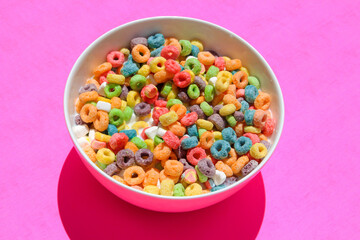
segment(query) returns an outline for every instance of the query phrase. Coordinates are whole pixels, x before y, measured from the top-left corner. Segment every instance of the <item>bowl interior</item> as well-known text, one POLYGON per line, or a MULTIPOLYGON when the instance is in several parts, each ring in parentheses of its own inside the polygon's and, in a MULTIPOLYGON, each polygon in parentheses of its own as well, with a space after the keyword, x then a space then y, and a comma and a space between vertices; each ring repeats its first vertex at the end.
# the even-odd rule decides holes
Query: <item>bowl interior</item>
MULTIPOLYGON (((267 156, 255 170, 239 182, 243 181, 255 174, 266 162, 271 155, 279 139, 283 125, 284 113, 284 105, 281 91, 275 76, 271 69, 263 58, 253 47, 233 33, 216 25, 196 19, 176 17, 160 17, 156 18, 142 19, 118 27, 104 34, 94 42, 84 51, 75 64, 69 76, 65 90, 64 101, 65 118, 69 132, 76 146, 84 156, 89 163, 95 166, 80 148, 71 129, 75 124, 73 119, 76 114, 74 105, 77 97, 79 88, 85 83, 86 79, 91 77, 94 68, 98 65, 106 61, 106 54, 113 50, 119 50, 120 48, 129 46, 129 41, 134 37, 142 36, 146 37, 159 32, 163 33, 167 37, 175 37, 178 39, 197 39, 202 42, 206 50, 214 50, 221 55, 241 59, 243 66, 249 69, 250 74, 255 76, 261 81, 261 89, 271 95, 271 111, 277 123, 274 133, 270 139, 272 146, 267 156)), ((98 172, 104 174, 99 168, 98 172)))

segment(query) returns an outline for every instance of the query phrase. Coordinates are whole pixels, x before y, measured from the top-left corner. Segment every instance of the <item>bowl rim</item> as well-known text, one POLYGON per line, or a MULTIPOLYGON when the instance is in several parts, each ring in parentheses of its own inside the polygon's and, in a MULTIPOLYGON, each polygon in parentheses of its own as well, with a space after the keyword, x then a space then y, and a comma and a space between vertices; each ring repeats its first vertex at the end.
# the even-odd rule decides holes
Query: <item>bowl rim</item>
POLYGON ((263 56, 251 45, 241 37, 229 30, 216 24, 207 21, 189 17, 175 16, 156 16, 158 17, 153 17, 138 19, 121 25, 110 30, 103 34, 91 43, 81 54, 77 59, 70 72, 67 79, 64 94, 64 115, 67 129, 75 146, 77 149, 91 166, 101 175, 119 186, 140 194, 143 194, 149 197, 173 200, 184 200, 206 198, 222 193, 236 187, 242 183, 255 176, 256 176, 267 162, 275 150, 281 136, 283 128, 285 111, 283 96, 279 83, 272 69, 263 56), (104 39, 113 33, 123 28, 144 22, 155 20, 168 20, 171 19, 191 21, 200 23, 226 32, 248 47, 256 55, 269 71, 271 78, 274 79, 275 87, 279 94, 278 96, 280 105, 279 114, 279 119, 276 120, 279 128, 277 138, 275 138, 267 155, 256 168, 256 169, 235 183, 217 191, 194 196, 169 196, 157 195, 138 190, 120 183, 100 169, 90 159, 85 153, 78 143, 75 136, 74 136, 68 114, 68 105, 70 89, 70 80, 74 78, 76 69, 78 69, 87 52, 104 39))

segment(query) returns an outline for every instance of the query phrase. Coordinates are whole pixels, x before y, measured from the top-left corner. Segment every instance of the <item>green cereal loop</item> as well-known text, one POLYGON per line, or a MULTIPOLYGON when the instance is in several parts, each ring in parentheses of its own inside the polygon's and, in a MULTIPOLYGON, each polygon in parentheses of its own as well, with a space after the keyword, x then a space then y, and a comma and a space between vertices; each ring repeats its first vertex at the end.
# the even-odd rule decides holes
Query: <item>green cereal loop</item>
POLYGON ((113 109, 109 112, 109 119, 110 123, 116 126, 117 127, 121 125, 121 123, 122 125, 125 117, 124 114, 120 109, 115 108, 113 109))
POLYGON ((207 85, 205 88, 204 93, 205 101, 210 102, 214 99, 215 90, 214 86, 210 85, 207 85))
POLYGON ((91 104, 95 106, 96 108, 97 104, 95 101, 88 101, 90 102, 86 102, 86 104, 91 104))
POLYGON ((107 166, 107 165, 98 161, 95 162, 95 163, 100 169, 104 170, 107 166))
POLYGON ((235 126, 237 122, 234 116, 233 115, 229 115, 225 117, 227 118, 226 119, 230 126, 233 127, 235 126))
POLYGON ((200 73, 201 69, 201 64, 197 58, 191 58, 187 60, 186 61, 184 67, 186 69, 190 70, 196 75, 198 75, 200 73))
POLYGON ((156 135, 154 138, 154 145, 156 146, 161 143, 165 141, 164 140, 158 136, 156 135))
POLYGON ((170 82, 166 82, 162 89, 160 93, 161 96, 166 97, 167 97, 172 89, 172 83, 170 82))
POLYGON ((216 67, 212 65, 213 66, 210 66, 206 74, 206 80, 208 81, 211 79, 209 78, 216 77, 219 72, 219 68, 216 67))
POLYGON ((133 109, 131 107, 127 106, 126 106, 123 112, 124 114, 124 119, 126 122, 130 121, 131 118, 133 113, 133 109))
POLYGON ((188 88, 187 92, 189 97, 192 99, 196 99, 197 98, 200 96, 200 91, 197 85, 195 84, 191 84, 188 88))
POLYGON ((107 98, 111 98, 110 99, 114 97, 118 97, 121 94, 122 90, 120 85, 113 83, 108 83, 104 89, 105 94, 107 98))
POLYGON ((214 111, 212 107, 206 102, 205 101, 200 104, 200 108, 202 109, 206 116, 210 116, 212 115, 214 111))
POLYGON ((140 138, 139 137, 135 137, 131 139, 131 142, 135 144, 139 149, 147 148, 147 144, 140 138))
POLYGON ((202 183, 206 182, 208 179, 208 177, 204 175, 204 174, 199 171, 198 166, 197 164, 195 167, 195 169, 199 178, 199 181, 202 183))
POLYGON ((199 135, 199 139, 200 138, 202 134, 206 132, 208 130, 201 128, 199 128, 198 131, 199 135))
POLYGON ((181 100, 177 99, 169 99, 167 102, 167 103, 166 107, 169 108, 171 108, 173 105, 178 104, 183 104, 181 100))
POLYGON ((249 75, 248 80, 249 85, 253 85, 254 86, 258 89, 260 88, 260 81, 254 76, 250 76, 249 75))
POLYGON ((129 82, 131 88, 136 91, 140 91, 146 84, 146 78, 144 76, 137 74, 138 75, 134 75, 130 80, 130 84, 129 82))
POLYGON ((185 190, 184 186, 180 183, 178 183, 174 185, 173 192, 173 196, 185 196, 185 190))
POLYGON ((179 43, 181 46, 181 50, 180 55, 182 56, 186 56, 190 54, 192 49, 192 47, 190 41, 186 40, 180 40, 179 43))

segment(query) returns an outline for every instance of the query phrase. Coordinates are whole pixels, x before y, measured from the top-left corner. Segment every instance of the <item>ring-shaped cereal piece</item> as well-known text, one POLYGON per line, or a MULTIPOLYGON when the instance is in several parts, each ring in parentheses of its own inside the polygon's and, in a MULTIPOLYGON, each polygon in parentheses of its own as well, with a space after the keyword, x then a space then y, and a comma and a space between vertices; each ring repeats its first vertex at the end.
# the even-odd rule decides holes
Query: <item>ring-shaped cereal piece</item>
POLYGON ((242 156, 235 161, 231 166, 231 168, 234 174, 236 175, 240 174, 241 169, 249 162, 249 158, 245 155, 242 156))
POLYGON ((97 101, 97 99, 99 96, 98 92, 94 91, 89 91, 91 92, 86 92, 82 93, 79 95, 79 99, 82 103, 86 103, 92 101, 97 101))
POLYGON ((202 147, 204 149, 210 149, 213 144, 215 141, 214 134, 212 132, 208 131, 207 131, 203 133, 200 138, 200 147, 202 147))
POLYGON ((259 94, 256 98, 254 102, 254 105, 256 109, 259 109, 264 110, 264 111, 269 109, 271 101, 270 95, 266 93, 262 92, 259 92, 259 94))
POLYGON ((267 149, 264 144, 260 143, 256 143, 251 147, 250 152, 251 157, 255 158, 256 159, 261 159, 265 157, 267 153, 267 149))
POLYGON ((215 58, 210 52, 206 51, 203 51, 198 54, 198 60, 203 64, 206 66, 206 65, 210 66, 208 65, 213 65, 214 61, 215 63, 215 58))
POLYGON ((82 120, 87 123, 90 123, 96 120, 97 116, 97 109, 94 105, 90 104, 85 104, 81 109, 80 114, 81 120, 82 120))
POLYGON ((190 73, 186 71, 181 71, 183 72, 176 73, 173 79, 173 81, 176 86, 180 88, 184 88, 190 85, 191 81, 191 77, 190 73))
POLYGON ((157 160, 161 160, 159 161, 166 160, 170 157, 171 153, 172 152, 170 147, 168 147, 164 142, 157 145, 154 150, 154 158, 157 160))
POLYGON ((144 181, 143 180, 143 185, 144 187, 150 185, 154 185, 156 186, 159 179, 159 175, 160 175, 158 170, 154 168, 150 168, 150 169, 146 171, 144 181))
POLYGON ((141 102, 141 98, 139 93, 135 91, 129 91, 128 95, 127 96, 127 103, 129 107, 134 108, 136 104, 140 103, 141 102))
POLYGON ((259 109, 257 110, 256 110, 254 115, 253 122, 254 126, 261 129, 265 126, 266 118, 267 120, 267 115, 265 111, 259 109))
POLYGON ((144 181, 145 177, 145 174, 144 169, 138 166, 133 166, 128 168, 124 171, 124 178, 125 182, 131 186, 132 186, 140 184, 144 181))
POLYGON ((179 57, 180 53, 180 52, 176 46, 172 45, 167 45, 169 46, 165 46, 161 51, 160 55, 166 59, 171 59, 175 60, 179 57))
POLYGON ((230 94, 226 94, 223 99, 224 104, 234 104, 236 108, 236 110, 240 110, 241 108, 241 103, 236 99, 235 95, 230 94))
POLYGON ((167 175, 176 177, 181 175, 183 171, 183 167, 184 165, 180 162, 176 160, 167 160, 164 166, 164 173, 167 175))
POLYGON ((109 117, 107 112, 103 111, 98 111, 97 114, 96 118, 93 123, 94 123, 94 128, 100 132, 101 132, 105 131, 108 127, 109 123, 109 117))
POLYGON ((181 46, 179 42, 176 38, 165 38, 165 46, 171 45, 176 47, 180 53, 181 50, 181 46))
POLYGON ((187 110, 185 106, 181 104, 177 104, 173 105, 170 109, 170 111, 174 111, 178 116, 178 119, 180 119, 185 116, 187 110))
POLYGON ((150 63, 150 71, 154 73, 156 73, 162 70, 165 70, 165 65, 166 59, 162 57, 155 57, 150 63))
POLYGON ((100 163, 107 164, 109 164, 115 161, 115 155, 110 149, 106 148, 101 148, 103 149, 98 150, 96 155, 97 159, 100 163))
POLYGON ((109 62, 104 62, 106 63, 103 63, 95 68, 94 72, 94 76, 97 77, 98 77, 103 74, 111 70, 112 66, 113 65, 109 62))
POLYGON ((241 60, 239 59, 233 59, 225 62, 226 69, 227 71, 231 71, 236 70, 241 68, 242 64, 241 65, 241 60))
POLYGON ((236 72, 233 76, 233 82, 239 90, 240 89, 244 89, 248 84, 248 75, 243 71, 238 71, 240 72, 236 72))
POLYGON ((139 44, 133 48, 131 53, 134 61, 139 63, 143 63, 147 62, 147 61, 150 57, 150 51, 145 45, 139 44))
POLYGON ((176 136, 182 137, 186 132, 186 129, 180 122, 176 121, 176 122, 168 126, 169 131, 173 132, 176 136))
POLYGON ((111 51, 107 56, 107 62, 111 63, 112 67, 117 68, 115 67, 119 67, 125 62, 125 58, 123 53, 119 51, 111 51))

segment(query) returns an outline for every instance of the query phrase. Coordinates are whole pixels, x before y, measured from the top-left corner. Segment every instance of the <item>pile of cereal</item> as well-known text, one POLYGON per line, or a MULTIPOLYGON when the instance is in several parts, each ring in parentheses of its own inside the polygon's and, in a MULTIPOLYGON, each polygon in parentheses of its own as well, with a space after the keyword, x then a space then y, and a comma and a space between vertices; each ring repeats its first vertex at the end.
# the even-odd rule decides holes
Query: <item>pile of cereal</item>
POLYGON ((220 190, 234 183, 254 170, 265 156, 270 145, 267 139, 274 131, 275 122, 268 110, 270 105, 270 95, 259 90, 260 82, 243 67, 240 60, 221 57, 214 51, 204 51, 202 43, 198 41, 178 40, 174 38, 164 38, 163 34, 159 33, 146 38, 138 37, 130 41, 130 50, 126 48, 108 53, 105 62, 95 68, 93 78, 87 80, 85 85, 79 90, 79 96, 75 104, 76 109, 75 124, 73 131, 85 153, 99 168, 119 182, 145 192, 169 196, 192 196, 220 190))

